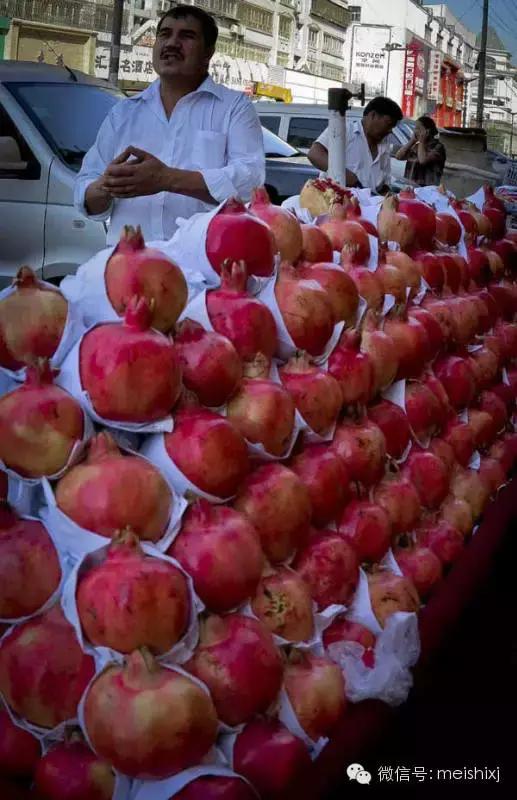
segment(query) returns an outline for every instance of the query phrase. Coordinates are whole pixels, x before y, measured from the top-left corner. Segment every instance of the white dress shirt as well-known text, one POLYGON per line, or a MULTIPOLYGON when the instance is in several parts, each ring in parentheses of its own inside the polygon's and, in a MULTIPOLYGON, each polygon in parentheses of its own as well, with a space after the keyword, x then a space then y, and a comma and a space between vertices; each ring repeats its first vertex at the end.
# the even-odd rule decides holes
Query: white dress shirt
POLYGON ((218 203, 233 196, 249 201, 253 188, 263 185, 265 178, 265 163, 262 130, 255 108, 246 95, 217 84, 208 76, 198 89, 180 99, 168 120, 162 104, 158 79, 140 94, 121 101, 112 108, 99 130, 96 141, 86 155, 76 181, 74 199, 76 207, 85 215, 100 220, 110 218, 107 245, 116 243, 124 225, 140 225, 146 240, 167 240, 175 233, 177 217, 186 218, 213 207, 201 201, 178 194, 163 192, 154 195, 115 200, 104 214, 89 216, 84 205, 85 192, 89 184, 101 176, 109 163, 130 145, 149 152, 170 167, 200 171, 212 196, 218 203))
MULTIPOLYGON (((377 156, 373 159, 361 120, 357 119, 347 120, 346 129, 346 168, 355 174, 364 188, 369 188, 373 191, 377 191, 383 184, 389 185, 391 180, 391 163, 390 146, 387 137, 379 144, 377 156)), ((322 145, 328 150, 329 142, 329 131, 327 127, 316 141, 322 145)), ((322 173, 322 177, 326 177, 326 173, 322 173)))

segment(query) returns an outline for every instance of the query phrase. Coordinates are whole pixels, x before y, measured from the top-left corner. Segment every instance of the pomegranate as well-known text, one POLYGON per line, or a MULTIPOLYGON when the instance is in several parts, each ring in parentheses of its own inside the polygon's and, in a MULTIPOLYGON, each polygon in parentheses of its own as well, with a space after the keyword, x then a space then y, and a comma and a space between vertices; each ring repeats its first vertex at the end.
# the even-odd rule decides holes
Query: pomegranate
POLYGON ((375 489, 373 495, 374 502, 385 511, 391 524, 391 529, 394 534, 404 533, 412 530, 419 518, 421 512, 419 496, 413 484, 408 480, 396 473, 388 473, 375 489))
POLYGON ((509 239, 507 234, 506 238, 491 243, 491 248, 500 256, 503 261, 505 272, 510 275, 515 272, 517 265, 517 243, 509 239))
POLYGON ((498 306, 498 304, 490 292, 490 289, 480 289, 475 296, 477 299, 480 316, 480 332, 485 334, 492 329, 495 324, 500 313, 498 306), (484 309, 481 309, 480 302, 483 303, 484 309))
POLYGON ((302 238, 302 252, 300 257, 302 261, 313 263, 323 263, 332 262, 333 258, 333 251, 332 244, 329 238, 323 230, 315 225, 309 224, 301 224, 302 238))
POLYGON ((453 320, 452 319, 452 311, 448 302, 434 297, 431 295, 427 295, 423 302, 422 307, 432 315, 438 322, 442 330, 443 339, 445 343, 448 343, 452 335, 453 320))
POLYGON ((376 238, 379 236, 376 226, 371 222, 363 217, 359 202, 355 196, 350 197, 350 202, 346 207, 346 219, 357 222, 362 225, 362 226, 368 234, 376 238))
POLYGON ((363 323, 361 342, 361 351, 368 355, 372 364, 374 375, 374 385, 376 394, 386 389, 393 383, 398 371, 399 361, 393 339, 382 330, 378 328, 374 313, 370 309, 367 313, 363 323))
POLYGON ((174 565, 147 555, 140 548, 137 537, 128 529, 115 537, 109 548, 106 559, 80 575, 77 584, 76 595, 77 611, 84 635, 94 646, 107 647, 126 654, 145 646, 158 655, 170 650, 183 636, 188 625, 190 613, 190 599, 186 578, 174 565))
POLYGON ((338 381, 341 391, 344 405, 366 404, 372 397, 374 390, 375 380, 373 364, 368 354, 360 352, 360 336, 356 330, 349 331, 344 330, 338 344, 331 354, 328 361, 328 373, 338 381))
MULTIPOLYGON (((510 382, 510 386, 504 383, 497 384, 491 388, 490 392, 483 392, 480 396, 480 402, 483 402, 483 397, 488 394, 496 397, 504 406, 508 415, 510 415, 514 408, 517 396, 517 385, 510 371, 508 374, 510 382)), ((499 421, 500 407, 502 406, 497 406, 497 410, 493 406, 493 411, 499 421)), ((492 413, 490 408, 488 407, 484 409, 492 413)))
POLYGON ((385 255, 386 263, 398 269, 401 273, 407 285, 410 289, 409 300, 413 299, 419 292, 421 280, 421 272, 417 263, 408 255, 401 251, 393 251, 387 250, 385 255))
POLYGON ((13 283, 14 291, 0 301, 0 367, 17 370, 39 358, 51 358, 55 353, 63 335, 68 313, 68 304, 60 292, 37 279, 33 271, 28 267, 21 267, 13 283))
POLYGON ((389 548, 392 530, 391 521, 387 512, 381 505, 364 500, 353 500, 345 509, 338 526, 339 535, 353 548, 360 562, 367 561, 378 561, 384 556, 389 548))
POLYGON ((255 593, 263 568, 263 556, 256 530, 243 514, 229 508, 210 505, 206 500, 198 500, 186 513, 183 519, 181 531, 167 552, 180 563, 193 579, 195 590, 205 605, 211 610, 218 612, 228 611, 240 605, 255 593))
POLYGON ((259 355, 254 361, 247 364, 244 371, 245 377, 238 392, 229 402, 227 408, 227 416, 240 434, 253 444, 260 444, 271 455, 281 457, 286 455, 292 440, 295 422, 295 403, 290 393, 281 385, 268 379, 269 368, 263 357, 259 355))
POLYGON ((481 393, 479 400, 479 408, 483 411, 488 413, 493 421, 494 428, 497 434, 503 430, 508 420, 508 412, 504 401, 500 395, 493 391, 485 391, 481 393))
POLYGON ((485 450, 494 442, 497 432, 493 419, 488 412, 474 408, 468 410, 468 423, 473 433, 475 448, 479 450, 485 450))
POLYGON ((339 267, 331 263, 316 263, 301 265, 297 269, 297 273, 304 279, 316 282, 321 288, 325 290, 333 310, 335 322, 345 321, 349 325, 353 325, 356 318, 359 300, 357 288, 350 276, 339 267))
POLYGON ((362 646, 366 651, 375 647, 376 639, 375 635, 367 628, 361 624, 348 620, 345 615, 339 615, 328 628, 326 628, 323 634, 323 643, 326 649, 332 644, 345 641, 356 642, 362 646))
POLYGON ((290 732, 279 720, 256 719, 246 725, 236 738, 233 750, 233 768, 248 779, 257 790, 263 800, 282 800, 299 775, 310 768, 311 762, 308 751, 304 743, 290 732))
POLYGON ((287 260, 292 263, 296 262, 301 254, 303 246, 302 232, 299 222, 291 212, 278 206, 272 204, 265 186, 254 190, 249 211, 268 225, 274 237, 276 248, 282 260, 287 260))
POLYGON ((180 324, 175 340, 175 347, 182 370, 183 383, 187 388, 195 393, 201 404, 211 407, 217 407, 223 405, 239 386, 242 376, 242 366, 240 358, 234 346, 226 337, 211 331, 205 331, 199 323, 189 319, 180 324))
POLYGON ((443 266, 445 279, 444 284, 444 293, 448 293, 457 294, 462 284, 463 278, 462 272, 459 264, 457 260, 454 256, 447 253, 442 253, 440 257, 443 266))
POLYGON ((112 537, 115 533, 128 527, 142 539, 158 541, 166 532, 171 514, 173 500, 170 488, 156 467, 146 460, 135 455, 123 454, 109 432, 103 431, 90 440, 84 459, 70 469, 58 482, 55 488, 56 504, 61 511, 81 527, 107 537, 112 537))
POLYGON ((390 265, 386 261, 385 253, 381 245, 379 257, 379 265, 375 273, 376 277, 380 280, 382 287, 384 293, 392 295, 398 305, 405 307, 407 296, 407 284, 401 271, 395 267, 390 265))
POLYGON ((383 474, 386 451, 386 441, 381 430, 375 423, 367 418, 357 423, 345 420, 337 428, 332 445, 334 450, 344 461, 348 469, 351 480, 360 482, 365 486, 370 486, 377 482, 383 474))
POLYGON ((385 438, 387 455, 395 459, 400 459, 403 455, 410 441, 411 435, 408 419, 403 410, 397 405, 387 400, 383 400, 368 409, 368 416, 381 430, 385 438))
POLYGON ((390 616, 395 613, 402 612, 410 613, 419 611, 420 602, 418 593, 413 583, 407 577, 398 575, 386 569, 377 567, 368 577, 369 594, 373 613, 380 625, 384 627, 390 616))
POLYGON ((282 383, 292 397, 298 410, 313 431, 321 435, 329 433, 334 427, 343 403, 343 399, 340 384, 330 373, 311 365, 309 358, 306 354, 301 353, 293 357, 279 372, 282 383))
POLYGON ((13 711, 39 727, 51 728, 76 716, 78 703, 95 670, 94 659, 82 652, 76 638, 73 628, 65 618, 59 605, 54 605, 50 610, 19 625, 4 637, 0 644, 0 690, 5 700, 13 711))
POLYGON ((221 273, 221 287, 206 294, 206 303, 208 315, 215 331, 230 340, 243 360, 252 360, 260 353, 270 360, 277 349, 277 333, 276 324, 271 312, 261 301, 248 295, 246 291, 248 272, 244 262, 224 264, 221 273))
POLYGON ((104 275, 107 297, 118 315, 123 317, 133 297, 144 297, 151 308, 151 327, 165 333, 173 327, 185 307, 188 296, 188 287, 180 267, 160 251, 146 247, 140 227, 124 226, 120 240, 107 262, 104 275))
POLYGON ((466 359, 458 356, 451 355, 439 357, 434 366, 434 371, 436 376, 442 383, 448 396, 450 403, 455 409, 460 410, 468 406, 474 398, 476 387, 472 368, 466 359))
POLYGON ((115 776, 110 764, 100 758, 82 741, 71 738, 70 741, 55 744, 43 757, 39 762, 36 770, 34 784, 38 798, 53 800, 111 800, 115 787, 115 776))
POLYGON ((493 279, 498 279, 503 277, 505 269, 504 262, 502 258, 498 253, 487 246, 482 247, 482 249, 485 253, 488 260, 493 279))
POLYGON ((99 674, 89 689, 84 702, 84 722, 88 738, 99 757, 105 759, 116 769, 131 777, 143 779, 158 779, 167 777, 199 763, 215 743, 217 724, 215 709, 209 694, 196 683, 184 675, 160 665, 145 649, 131 653, 124 664, 112 663, 99 674))
POLYGON ((0 708, 0 775, 15 778, 31 778, 41 757, 41 747, 39 741, 30 733, 15 724, 6 710, 0 708))
POLYGON ((123 323, 111 323, 98 325, 87 333, 81 341, 79 353, 79 365, 82 388, 86 391, 97 414, 103 418, 126 422, 151 422, 167 417, 178 398, 181 388, 181 371, 175 349, 170 339, 151 329, 151 310, 145 299, 134 297, 128 302, 123 323))
POLYGON ((353 219, 348 219, 344 207, 334 206, 330 213, 330 220, 319 225, 330 239, 334 250, 341 252, 342 263, 355 264, 363 264, 367 262, 370 256, 370 245, 367 232, 361 223, 353 219))
POLYGON ((479 230, 477 221, 471 210, 466 209, 463 205, 461 201, 453 201, 452 205, 456 211, 465 231, 465 240, 467 244, 475 243, 479 234, 479 230))
MULTIPOLYGON (((497 316, 509 322, 513 321, 515 314, 515 306, 512 288, 510 283, 501 281, 499 284, 492 284, 484 291, 489 293, 496 305, 497 311, 497 316)), ((494 319, 493 324, 497 321, 494 319)))
POLYGON ((473 519, 476 520, 483 512, 488 502, 490 494, 487 486, 483 482, 478 472, 472 469, 465 469, 458 465, 453 472, 450 485, 450 489, 453 496, 461 500, 465 500, 472 512, 473 519))
POLYGON ((501 463, 496 459, 489 457, 485 457, 481 459, 479 471, 479 476, 484 485, 487 489, 490 496, 494 496, 498 489, 506 483, 506 473, 501 463))
POLYGON ((164 444, 168 455, 175 464, 192 483, 202 491, 220 498, 229 498, 235 494, 242 480, 249 471, 249 460, 246 444, 237 426, 232 424, 231 415, 227 418, 208 410, 197 407, 185 407, 176 413, 174 421, 174 430, 164 435, 164 444))
POLYGON ((414 243, 416 234, 415 227, 413 222, 406 213, 401 213, 399 201, 396 195, 388 195, 383 201, 378 218, 378 228, 380 240, 384 242, 391 241, 398 243, 402 251, 408 251, 414 243))
POLYGON ((407 215, 413 224, 415 233, 415 243, 417 247, 431 250, 434 244, 434 240, 436 233, 436 216, 433 208, 417 198, 413 189, 408 189, 399 193, 398 197, 399 203, 399 211, 403 214, 407 215))
POLYGON ((438 401, 438 406, 436 410, 437 416, 437 421, 440 428, 443 428, 451 411, 447 394, 442 384, 430 369, 422 375, 424 385, 432 392, 438 401))
POLYGON ((419 448, 413 447, 402 473, 408 480, 414 484, 423 506, 430 509, 438 508, 447 495, 449 487, 449 480, 447 469, 441 460, 436 456, 419 448))
POLYGON ((418 265, 422 276, 432 289, 439 292, 443 289, 446 281, 446 269, 441 255, 423 250, 415 250, 410 253, 412 257, 418 265))
POLYGON ((439 432, 441 426, 442 410, 440 402, 434 392, 423 383, 415 381, 410 381, 406 383, 405 400, 405 404, 407 417, 413 434, 416 439, 421 442, 425 441, 431 436, 439 432))
POLYGON ((467 262, 465 258, 456 253, 452 253, 451 256, 455 261, 459 268, 461 277, 460 284, 460 288, 468 290, 470 286, 470 277, 467 262))
POLYGON ((285 673, 285 689, 299 723, 305 732, 315 742, 322 736, 326 736, 343 716, 347 706, 344 678, 340 668, 326 657, 320 657, 307 652, 294 651, 290 654, 285 673))
POLYGON ((492 446, 489 452, 489 456, 500 461, 501 464, 506 473, 509 473, 513 468, 517 462, 517 435, 508 433, 492 446))
POLYGON ((296 347, 307 352, 313 356, 318 356, 323 352, 332 334, 335 322, 333 306, 326 291, 317 283, 313 280, 300 279, 297 275, 297 270, 284 262, 280 269, 279 275, 275 288, 275 295, 277 303, 286 327, 296 347))
POLYGON ((467 260, 469 272, 471 278, 477 286, 485 286, 490 282, 492 275, 489 260, 484 250, 480 248, 472 246, 468 248, 468 258, 467 260))
POLYGON ((226 261, 244 261, 250 274, 263 277, 272 275, 274 267, 274 259, 277 246, 273 232, 269 226, 255 215, 247 212, 244 204, 235 198, 230 198, 212 219, 208 227, 206 242, 206 255, 213 269, 221 275, 226 261))
POLYGON ((449 307, 452 312, 451 318, 452 322, 452 341, 460 345, 467 345, 474 337, 477 331, 479 321, 479 317, 475 306, 468 297, 459 296, 448 300, 449 307))
POLYGON ((394 555, 401 570, 404 576, 408 578, 413 584, 417 590, 421 598, 425 598, 430 594, 436 583, 442 578, 442 565, 440 560, 436 554, 430 549, 420 544, 408 544, 404 545, 400 544, 394 551, 394 555))
POLYGON ((255 619, 237 614, 233 614, 226 617, 210 616, 201 622, 201 631, 198 646, 185 668, 208 686, 220 719, 227 724, 234 726, 248 721, 256 714, 265 712, 278 695, 283 680, 283 665, 279 650, 275 646, 272 635, 262 623, 255 619))
POLYGON ((491 237, 495 240, 504 239, 506 232, 506 211, 495 207, 489 206, 485 204, 483 207, 483 214, 489 221, 491 228, 491 237))
POLYGON ((503 362, 507 363, 517 359, 517 324, 498 321, 494 331, 495 335, 498 339, 501 345, 503 362))
POLYGON ((464 467, 468 466, 473 454, 475 447, 475 441, 474 432, 468 422, 464 422, 454 415, 451 415, 444 432, 444 441, 451 446, 456 460, 464 467))
POLYGON ((384 292, 381 282, 375 273, 369 271, 366 267, 356 266, 352 267, 345 265, 346 272, 353 281, 357 289, 359 295, 366 301, 368 308, 378 311, 382 310, 384 299, 384 292))
POLYGON ((442 438, 438 438, 434 437, 431 441, 428 449, 442 461, 446 468, 448 474, 450 474, 456 462, 456 456, 453 448, 449 442, 442 438))
POLYGON ((306 546, 297 553, 293 567, 306 583, 320 611, 333 604, 347 604, 352 598, 359 578, 358 563, 358 557, 352 546, 337 533, 330 530, 322 530, 312 534, 306 546))
POLYGON ((440 516, 443 520, 452 525, 459 531, 463 537, 467 537, 472 531, 474 523, 474 519, 470 505, 464 500, 456 497, 450 493, 441 507, 440 516))
POLYGON ((84 416, 80 406, 72 396, 59 387, 52 384, 54 374, 47 362, 39 362, 37 366, 27 367, 25 384, 0 398, 0 458, 6 466, 24 477, 35 478, 54 475, 66 466, 76 444, 82 440, 84 431, 84 416))
POLYGON ((286 561, 299 546, 303 545, 309 533, 312 510, 309 492, 304 484, 293 471, 280 464, 265 464, 254 471, 242 484, 234 505, 237 510, 245 513, 259 533, 263 550, 270 561, 275 563, 286 561))
POLYGON ((439 559, 443 566, 447 566, 453 563, 460 555, 463 549, 463 536, 461 532, 446 520, 432 518, 429 520, 424 520, 418 527, 416 534, 418 543, 433 552, 435 556, 439 559))
POLYGON ((385 320, 384 331, 392 340, 394 344, 394 349, 398 356, 398 362, 397 379, 416 377, 420 374, 423 365, 428 359, 430 348, 429 340, 425 328, 416 318, 410 317, 406 321, 392 317, 385 320))
POLYGON ((302 451, 291 460, 289 466, 298 476, 304 484, 308 491, 312 506, 312 523, 318 527, 323 527, 337 518, 341 513, 349 496, 349 476, 345 464, 329 445, 317 444, 304 447, 302 451))
POLYGON ((460 242, 462 234, 462 229, 457 217, 445 212, 440 212, 436 214, 436 241, 442 246, 456 246, 460 242))
POLYGON ((40 609, 59 587, 61 576, 61 567, 56 549, 44 526, 39 521, 19 518, 7 505, 0 501, 0 618, 15 619, 31 615, 40 609))
POLYGON ((192 781, 180 791, 172 796, 169 800, 256 800, 257 795, 255 791, 248 783, 238 776, 227 776, 210 775, 196 778, 192 781))
POLYGON ((483 209, 483 214, 485 208, 495 208, 503 212, 506 211, 504 202, 495 192, 494 188, 491 185, 487 184, 483 187, 485 198, 483 209))
POLYGON ((490 348, 483 346, 482 348, 470 354, 470 363, 474 371, 478 391, 489 389, 498 380, 500 371, 497 356, 490 348))
POLYGON ((314 633, 314 623, 311 592, 302 578, 294 571, 285 567, 279 567, 275 570, 266 568, 251 604, 254 613, 258 618, 273 634, 291 642, 306 641, 310 640, 314 633))

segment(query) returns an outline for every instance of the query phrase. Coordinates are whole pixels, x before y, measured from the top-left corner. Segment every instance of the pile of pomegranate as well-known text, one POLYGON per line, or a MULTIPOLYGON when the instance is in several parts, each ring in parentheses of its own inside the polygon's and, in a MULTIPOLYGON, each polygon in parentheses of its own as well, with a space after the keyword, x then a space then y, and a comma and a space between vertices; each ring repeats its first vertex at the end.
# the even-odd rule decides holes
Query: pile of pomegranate
POLYGON ((26 384, 11 384, 0 400, 0 786, 8 797, 25 785, 41 800, 110 800, 125 781, 162 781, 204 764, 169 797, 280 800, 307 768, 318 745, 348 713, 347 673, 334 656, 336 643, 354 643, 366 669, 377 669, 376 643, 395 612, 417 613, 462 553, 488 505, 517 466, 516 400, 517 392, 517 236, 507 230, 502 202, 488 188, 482 212, 463 200, 438 213, 409 190, 384 201, 375 226, 348 195, 317 225, 301 225, 292 213, 272 205, 263 189, 257 191, 249 210, 235 200, 208 227, 206 253, 222 283, 206 292, 203 316, 187 310, 167 334, 186 298, 183 283, 163 258, 138 238, 138 281, 127 231, 109 266, 109 287, 123 320, 98 325, 82 337, 80 377, 97 412, 114 423, 112 430, 89 425, 80 393, 65 391, 37 345, 64 322, 58 292, 30 291, 19 319, 0 296, 0 364, 26 366, 26 384), (251 276, 269 276, 275 252, 281 255, 270 308, 253 291, 251 276), (151 429, 127 442, 114 431, 163 420, 172 417, 170 429, 151 429), (150 262, 175 279, 146 286, 140 265, 150 262), (278 314, 299 352, 281 362, 278 314), (367 626, 351 612, 360 582, 367 587, 367 626), (31 494, 32 517, 17 502, 22 488, 31 494), (378 238, 378 264, 371 265, 371 236, 378 238), (233 728, 230 747, 214 749, 233 728), (343 329, 334 348, 328 345, 338 324, 343 329), (43 735, 66 722, 52 742, 43 735))

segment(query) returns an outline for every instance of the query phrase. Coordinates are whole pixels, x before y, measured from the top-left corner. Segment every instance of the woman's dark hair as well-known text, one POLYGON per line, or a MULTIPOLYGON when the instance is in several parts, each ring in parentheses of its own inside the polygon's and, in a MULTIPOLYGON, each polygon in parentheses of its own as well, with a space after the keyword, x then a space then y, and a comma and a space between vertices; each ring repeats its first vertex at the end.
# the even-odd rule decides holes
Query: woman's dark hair
POLYGON ((434 121, 430 116, 424 115, 417 119, 416 121, 425 127, 428 132, 430 132, 433 138, 438 136, 438 129, 434 121))
POLYGON ((209 48, 214 48, 216 44, 218 36, 218 28, 215 19, 205 11, 199 7, 187 5, 179 5, 165 12, 160 18, 157 27, 157 33, 159 32, 163 21, 167 18, 180 19, 184 19, 188 17, 192 17, 200 22, 206 47, 209 48))
POLYGON ((376 97, 368 103, 364 109, 363 116, 365 116, 372 112, 374 112, 382 116, 388 116, 396 123, 403 119, 403 114, 401 109, 395 101, 385 97, 376 97))

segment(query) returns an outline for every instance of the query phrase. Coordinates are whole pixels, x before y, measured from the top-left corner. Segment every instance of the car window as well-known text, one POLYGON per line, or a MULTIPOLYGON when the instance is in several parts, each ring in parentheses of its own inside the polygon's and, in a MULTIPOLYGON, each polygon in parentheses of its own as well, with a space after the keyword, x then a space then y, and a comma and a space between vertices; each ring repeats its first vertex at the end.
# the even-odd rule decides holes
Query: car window
POLYGON ((290 157, 299 155, 299 152, 288 144, 283 140, 264 127, 262 129, 265 155, 271 157, 290 157))
POLYGON ((9 115, 5 109, 0 104, 0 178, 10 178, 34 180, 40 178, 40 166, 28 145, 9 115), (11 140, 14 140, 14 145, 11 140))
POLYGON ((125 95, 107 86, 72 83, 5 83, 6 88, 12 93, 56 153, 68 166, 77 171, 81 165, 83 157, 94 142, 100 125, 114 104, 125 95))
POLYGON ((280 127, 281 117, 276 115, 266 115, 258 114, 262 125, 274 134, 278 135, 280 127))
POLYGON ((294 147, 302 149, 309 149, 314 142, 328 125, 328 119, 324 118, 292 117, 289 123, 287 141, 294 147))

